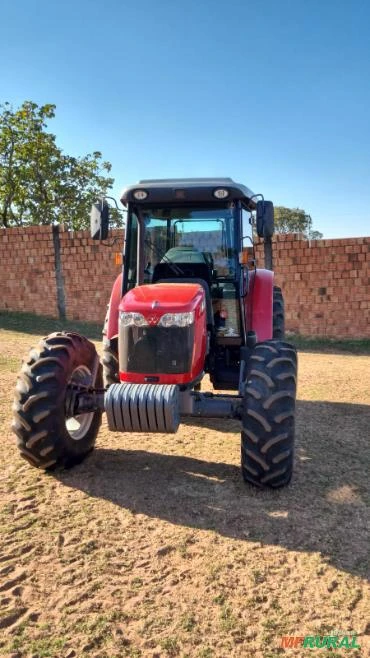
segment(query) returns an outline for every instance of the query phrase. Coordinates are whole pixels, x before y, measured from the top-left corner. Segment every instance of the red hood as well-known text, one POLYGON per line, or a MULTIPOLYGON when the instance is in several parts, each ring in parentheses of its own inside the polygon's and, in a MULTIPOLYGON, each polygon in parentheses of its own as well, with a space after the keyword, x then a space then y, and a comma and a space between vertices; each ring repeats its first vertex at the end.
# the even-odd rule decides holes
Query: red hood
POLYGON ((160 283, 156 284, 144 285, 131 289, 123 298, 120 305, 120 310, 129 311, 135 311, 143 313, 156 311, 160 315, 169 312, 184 312, 194 310, 197 304, 202 300, 204 293, 203 288, 199 284, 181 283, 160 283))

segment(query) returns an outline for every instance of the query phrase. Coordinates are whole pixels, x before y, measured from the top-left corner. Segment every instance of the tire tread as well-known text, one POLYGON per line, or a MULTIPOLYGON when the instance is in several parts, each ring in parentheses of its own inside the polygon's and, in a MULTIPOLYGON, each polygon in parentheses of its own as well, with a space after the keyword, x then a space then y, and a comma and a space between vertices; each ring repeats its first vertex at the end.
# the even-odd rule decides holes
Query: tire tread
MULTIPOLYGON (((78 441, 73 440, 66 429, 64 403, 67 384, 73 370, 81 364, 92 368, 97 357, 94 345, 84 337, 72 332, 56 332, 40 340, 37 348, 32 349, 19 374, 14 397, 12 429, 17 438, 17 443, 21 456, 29 462, 32 466, 45 469, 60 465, 70 465, 80 461, 93 447, 101 422, 101 412, 95 412, 91 425, 84 436, 78 441)), ((96 381, 97 385, 101 385, 101 369, 99 365, 96 381)))
POLYGON ((297 358, 295 347, 277 339, 260 343, 255 348, 258 352, 258 361, 252 355, 248 364, 243 405, 241 448, 242 473, 246 482, 262 487, 280 487, 286 485, 291 479, 293 468, 297 358))

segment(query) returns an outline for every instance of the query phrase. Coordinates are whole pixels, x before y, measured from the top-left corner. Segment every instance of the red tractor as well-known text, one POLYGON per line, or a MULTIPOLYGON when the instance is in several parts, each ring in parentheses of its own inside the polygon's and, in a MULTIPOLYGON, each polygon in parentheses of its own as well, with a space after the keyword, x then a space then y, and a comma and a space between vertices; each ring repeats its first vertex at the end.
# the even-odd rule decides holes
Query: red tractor
MULTIPOLYGON (((176 433, 182 418, 201 417, 241 419, 241 463, 244 480, 260 487, 282 487, 291 480, 293 465, 297 360, 295 347, 284 341, 284 310, 281 289, 274 286, 271 251, 273 228, 273 204, 229 178, 201 179, 146 180, 124 189, 121 200, 128 212, 122 271, 114 283, 104 327, 102 366, 93 344, 84 337, 72 332, 57 332, 43 339, 24 364, 17 383, 13 425, 21 455, 36 467, 46 469, 78 463, 94 446, 104 411, 111 431, 142 433, 176 433), (264 238, 266 269, 257 269, 245 242, 252 222, 254 212, 257 235, 264 238), (201 379, 209 374, 215 393, 201 392, 201 379)), ((103 240, 108 236, 109 208, 105 199, 93 206, 91 216, 92 238, 103 240)))

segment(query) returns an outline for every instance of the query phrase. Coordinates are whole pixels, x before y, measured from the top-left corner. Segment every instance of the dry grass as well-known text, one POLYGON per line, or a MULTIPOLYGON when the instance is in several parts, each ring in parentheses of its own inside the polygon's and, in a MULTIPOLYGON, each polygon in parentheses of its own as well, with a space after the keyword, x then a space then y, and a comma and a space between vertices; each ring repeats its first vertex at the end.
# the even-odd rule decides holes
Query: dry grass
MULTIPOLYGON (((351 650, 348 656, 369 656, 370 610, 366 577, 369 573, 370 358, 365 356, 301 353, 295 481, 285 490, 262 493, 244 485, 239 474, 239 424, 228 421, 204 421, 184 424, 176 436, 111 435, 103 426, 96 451, 80 466, 51 476, 33 469, 19 458, 10 429, 12 392, 20 357, 38 339, 34 335, 5 330, 0 333, 0 421, 2 429, 0 571, 0 657, 84 657, 105 658, 171 656, 206 658, 232 656, 272 658, 284 652, 279 647, 281 635, 324 634, 335 629, 358 632, 361 651, 351 650)), ((294 649, 287 652, 299 658, 308 651, 294 649)), ((322 655, 345 656, 344 650, 322 655)))

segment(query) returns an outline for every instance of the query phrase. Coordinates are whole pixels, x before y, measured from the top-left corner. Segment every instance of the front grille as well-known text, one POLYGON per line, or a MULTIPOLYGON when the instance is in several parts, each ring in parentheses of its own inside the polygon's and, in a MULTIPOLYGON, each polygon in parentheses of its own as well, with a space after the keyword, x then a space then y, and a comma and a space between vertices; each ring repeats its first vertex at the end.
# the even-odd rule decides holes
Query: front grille
POLYGON ((188 373, 191 369, 194 335, 194 325, 186 327, 174 327, 166 328, 158 326, 152 327, 141 327, 129 326, 120 328, 120 371, 125 372, 156 374, 173 374, 188 373))

